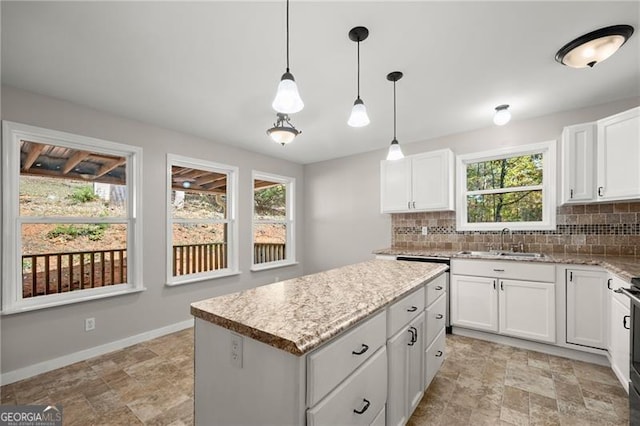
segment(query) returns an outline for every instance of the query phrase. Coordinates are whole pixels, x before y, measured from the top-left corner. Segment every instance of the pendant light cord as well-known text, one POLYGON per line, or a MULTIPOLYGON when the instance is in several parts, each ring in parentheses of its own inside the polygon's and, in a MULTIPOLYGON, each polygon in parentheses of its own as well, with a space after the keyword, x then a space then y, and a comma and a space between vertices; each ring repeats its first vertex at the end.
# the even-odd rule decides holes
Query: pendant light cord
POLYGON ((396 140, 396 81, 394 81, 394 108, 393 106, 394 112, 394 140, 396 140))
POLYGON ((290 70, 289 65, 289 0, 287 0, 286 3, 286 60, 287 62, 286 71, 288 74, 290 70))
POLYGON ((360 52, 359 50, 360 40, 358 40, 357 45, 357 99, 360 99, 359 93, 360 85, 360 52))

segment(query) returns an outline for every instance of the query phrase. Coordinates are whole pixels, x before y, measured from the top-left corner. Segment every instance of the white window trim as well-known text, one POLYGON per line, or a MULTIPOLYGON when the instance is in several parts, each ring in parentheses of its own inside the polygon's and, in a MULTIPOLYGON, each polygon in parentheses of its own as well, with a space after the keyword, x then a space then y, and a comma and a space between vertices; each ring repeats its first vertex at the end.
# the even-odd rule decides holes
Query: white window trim
POLYGON ((251 242, 251 271, 259 271, 289 266, 299 264, 296 260, 295 239, 295 188, 296 178, 253 170, 251 182, 251 202, 252 210, 251 219, 252 223, 251 242), (285 253, 285 260, 255 264, 255 253, 254 249, 255 241, 255 204, 254 200, 255 182, 256 179, 280 183, 286 185, 286 218, 282 221, 277 220, 265 221, 259 221, 259 223, 284 223, 287 229, 285 253))
POLYGON ((237 203, 238 179, 238 167, 174 154, 167 154, 166 191, 166 244, 166 286, 175 286, 241 274, 239 267, 238 240, 237 203), (173 277, 172 253, 173 239, 173 223, 171 203, 172 181, 172 165, 227 174, 227 193, 226 197, 227 207, 227 219, 218 221, 221 223, 227 223, 227 268, 173 277))
POLYGON ((138 292, 145 290, 143 283, 142 252, 142 148, 134 146, 7 121, 3 121, 2 158, 3 212, 2 223, 3 235, 2 250, 3 254, 2 267, 2 315, 11 314, 138 292), (127 158, 127 217, 121 220, 117 218, 108 219, 51 217, 31 217, 19 218, 19 189, 20 159, 19 142, 23 139, 110 155, 119 155, 127 158), (127 283, 109 286, 22 299, 21 254, 21 239, 20 224, 29 222, 48 223, 102 223, 107 222, 127 224, 127 283))
MULTIPOLYGON (((456 183, 456 222, 458 231, 498 231, 506 227, 512 230, 556 230, 556 174, 557 170, 556 153, 556 141, 552 140, 540 143, 509 147, 488 151, 457 156, 456 163, 457 176, 456 183), (521 156, 536 153, 543 153, 543 182, 538 188, 542 189, 543 199, 543 219, 539 222, 506 222, 484 223, 467 223, 466 183, 467 165, 471 163, 521 156)), ((510 188, 510 190, 518 190, 518 188, 510 188)))

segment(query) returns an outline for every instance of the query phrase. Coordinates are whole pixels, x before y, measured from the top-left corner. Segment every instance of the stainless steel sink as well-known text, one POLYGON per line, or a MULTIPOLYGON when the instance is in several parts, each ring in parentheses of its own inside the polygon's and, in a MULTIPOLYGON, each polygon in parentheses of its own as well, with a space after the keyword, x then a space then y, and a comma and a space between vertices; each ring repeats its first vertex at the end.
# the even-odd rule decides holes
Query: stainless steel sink
POLYGON ((509 257, 532 258, 541 258, 545 256, 545 255, 541 253, 525 252, 518 252, 504 251, 493 250, 489 251, 461 251, 457 254, 464 255, 483 257, 509 257))

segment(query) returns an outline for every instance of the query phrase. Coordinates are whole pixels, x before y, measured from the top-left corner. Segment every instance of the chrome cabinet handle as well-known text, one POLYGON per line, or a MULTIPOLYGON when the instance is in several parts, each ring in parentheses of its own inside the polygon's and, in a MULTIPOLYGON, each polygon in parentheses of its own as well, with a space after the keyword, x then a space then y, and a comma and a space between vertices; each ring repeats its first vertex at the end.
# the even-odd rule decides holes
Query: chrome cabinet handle
POLYGON ((437 351, 437 354, 436 352, 435 357, 440 357, 444 354, 443 353, 442 351, 437 351))
POLYGON ((412 207, 415 209, 416 208, 415 201, 412 202, 412 207))
POLYGON ((625 315, 623 318, 623 326, 624 328, 629 330, 631 326, 627 325, 627 320, 631 318, 630 317, 629 315, 625 315))
POLYGON ((408 344, 408 346, 413 346, 417 341, 417 329, 414 327, 410 327, 408 330, 411 334, 412 335, 411 340, 408 344))
POLYGON ((359 410, 353 409, 354 413, 361 415, 362 414, 365 412, 366 412, 370 405, 370 401, 365 398, 363 398, 364 406, 359 410))
POLYGON ((496 290, 496 280, 493 280, 493 289, 496 290))
POLYGON ((369 348, 369 346, 365 344, 362 344, 362 347, 360 351, 356 352, 357 351, 352 351, 352 354, 355 355, 361 355, 365 353, 369 348))
POLYGON ((413 312, 417 311, 418 308, 416 306, 412 306, 412 307, 407 309, 407 312, 413 312))
POLYGON ((437 286, 436 285, 435 290, 439 291, 443 290, 443 287, 441 286, 437 286))
POLYGON ((411 209, 411 203, 409 200, 408 205, 408 209, 411 209))
POLYGON ((612 280, 610 277, 607 281, 607 288, 610 290, 612 290, 611 284, 612 280))
POLYGON ((501 291, 504 291, 504 288, 503 281, 500 281, 500 285, 501 291))
POLYGON ((600 186, 602 187, 598 187, 598 192, 597 190, 598 196, 600 196, 602 197, 603 195, 604 187, 600 186))
POLYGON ((503 272, 506 270, 502 269, 493 269, 493 271, 498 272, 503 272))
POLYGON ((444 316, 441 314, 437 314, 435 318, 438 319, 442 319, 444 316))

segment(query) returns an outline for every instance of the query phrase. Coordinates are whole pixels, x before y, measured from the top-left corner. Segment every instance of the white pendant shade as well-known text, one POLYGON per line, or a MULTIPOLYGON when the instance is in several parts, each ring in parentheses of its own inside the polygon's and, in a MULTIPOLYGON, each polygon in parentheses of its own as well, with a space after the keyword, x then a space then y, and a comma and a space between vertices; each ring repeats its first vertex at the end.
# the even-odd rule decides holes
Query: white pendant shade
POLYGON ((282 77, 277 89, 277 92, 274 100, 272 104, 273 109, 277 112, 288 114, 296 113, 302 110, 304 106, 304 104, 299 94, 297 86, 292 74, 286 72, 282 77))
POLYGON ((398 160, 404 158, 404 155, 398 142, 394 139, 391 143, 391 144, 388 151, 387 160, 398 160))
POLYGON ((362 100, 359 97, 354 103, 350 116, 348 120, 348 125, 352 127, 363 127, 369 124, 370 120, 367 113, 366 108, 362 100))
POLYGON ((288 144, 294 140, 297 135, 295 132, 290 129, 286 128, 276 128, 274 129, 270 129, 269 135, 273 141, 282 145, 288 144))
POLYGON ((501 126, 506 124, 510 121, 511 117, 511 114, 508 109, 508 105, 502 105, 496 108, 496 112, 493 119, 494 124, 501 126))

